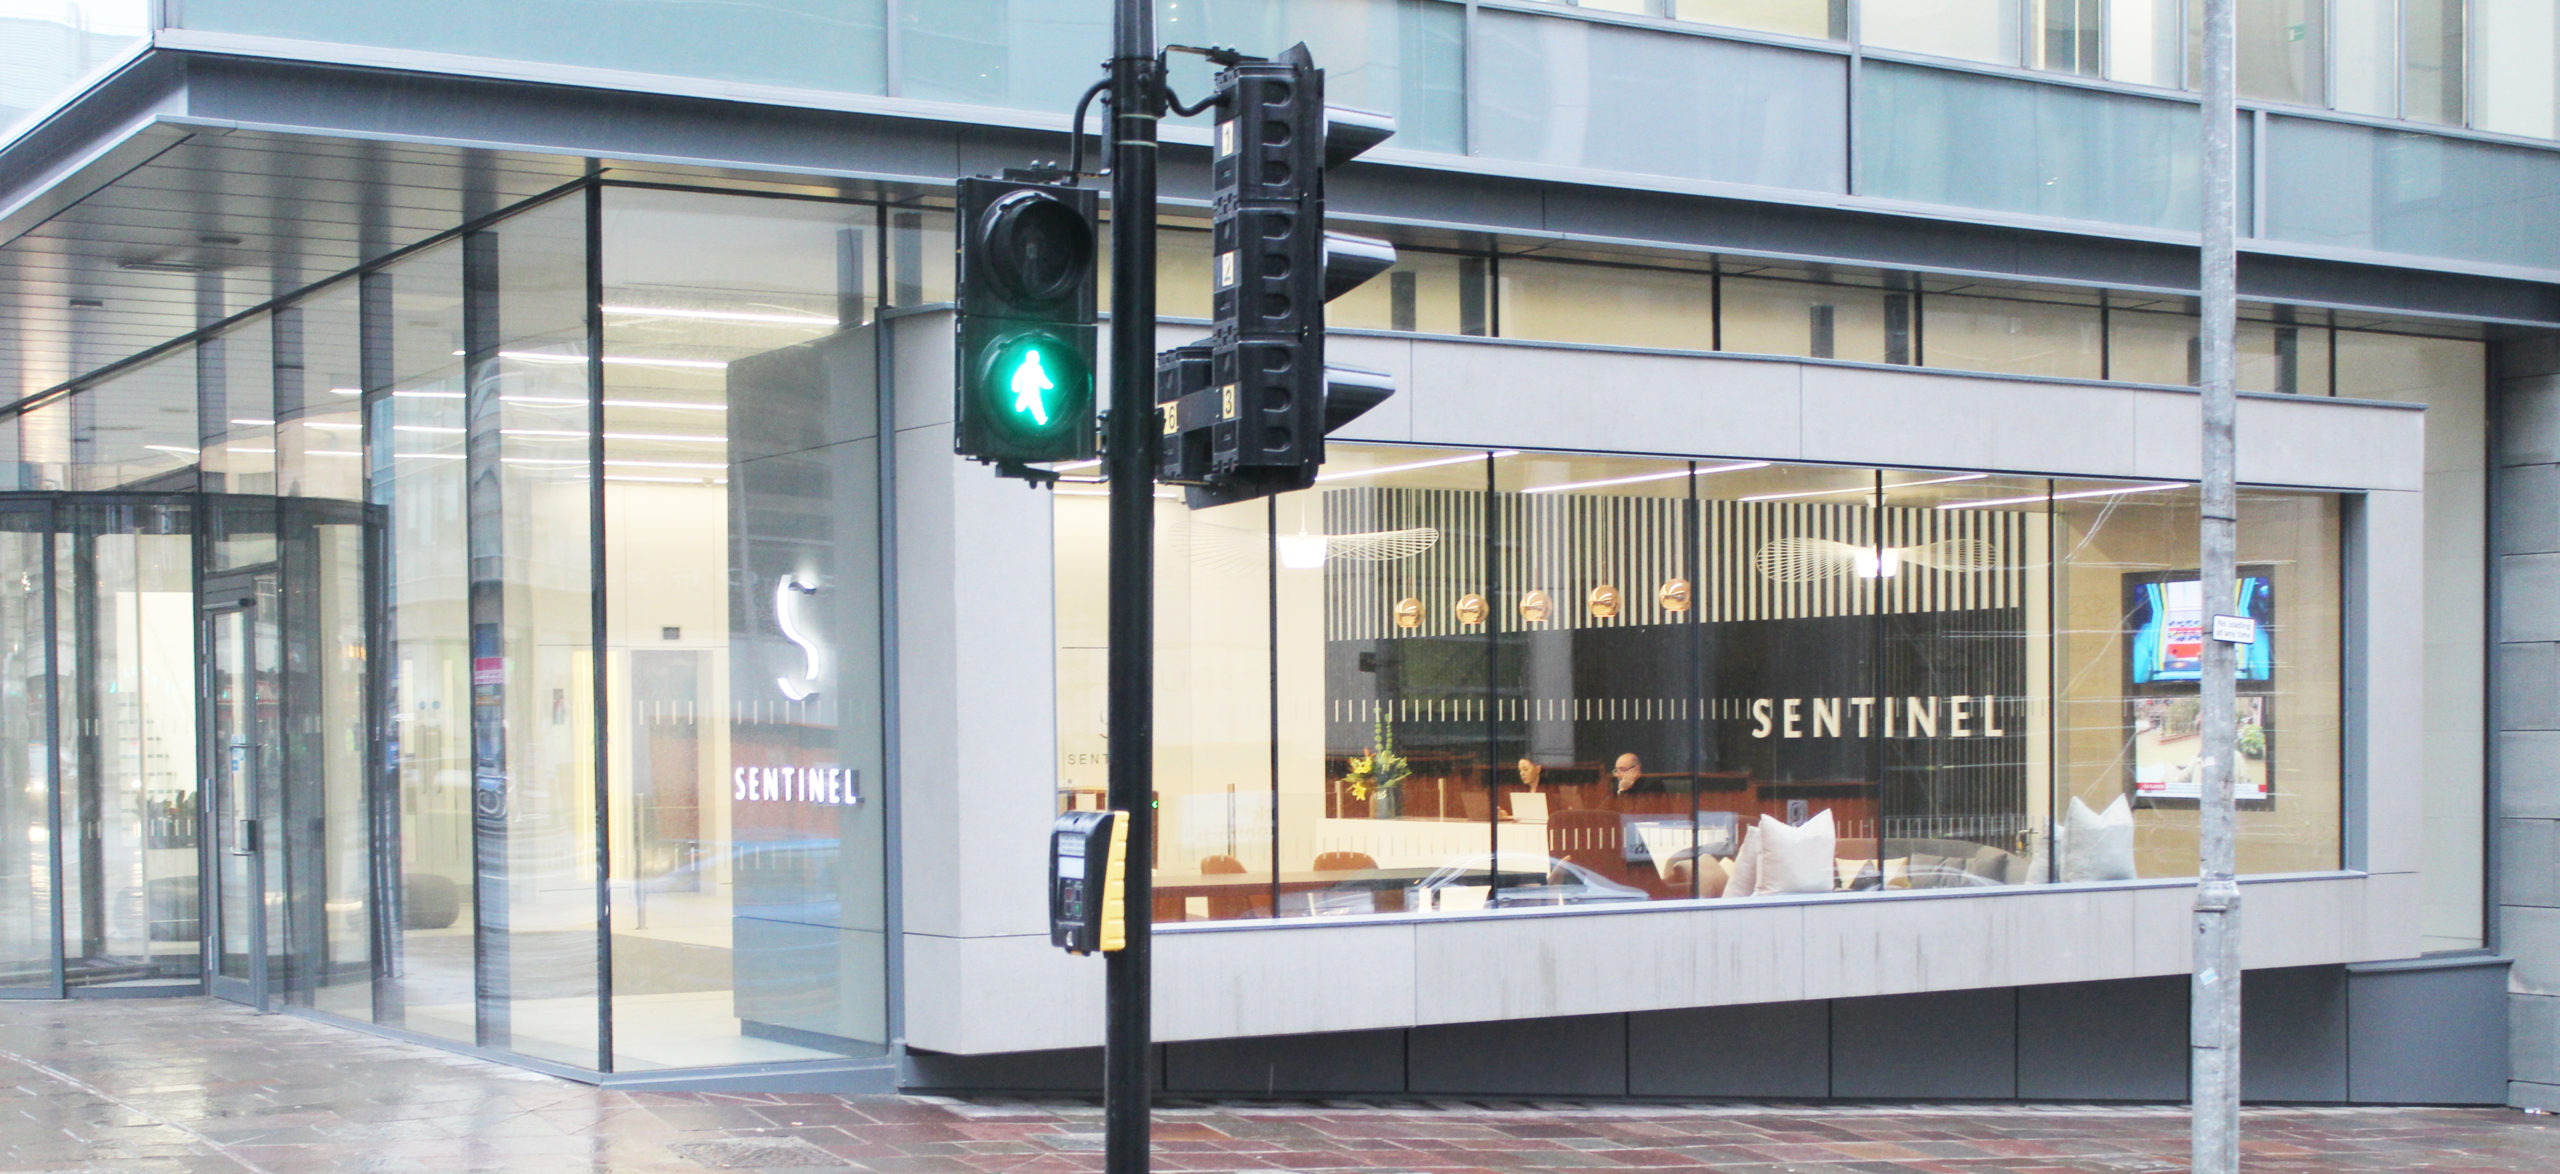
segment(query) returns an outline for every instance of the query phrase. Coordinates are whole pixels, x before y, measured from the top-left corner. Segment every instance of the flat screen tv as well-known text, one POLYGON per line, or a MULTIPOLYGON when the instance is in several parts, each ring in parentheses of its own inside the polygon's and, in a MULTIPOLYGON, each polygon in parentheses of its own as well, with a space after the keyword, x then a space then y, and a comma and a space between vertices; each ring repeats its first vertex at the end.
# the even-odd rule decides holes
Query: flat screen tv
POLYGON ((2272 680, 2275 608, 2272 566, 2256 565, 2240 567, 2232 600, 2208 610, 2196 570, 2126 574, 2124 581, 2129 684, 2138 686, 2200 681, 2204 644, 2214 614, 2247 616, 2258 623, 2256 642, 2239 649, 2235 680, 2266 683, 2272 680))

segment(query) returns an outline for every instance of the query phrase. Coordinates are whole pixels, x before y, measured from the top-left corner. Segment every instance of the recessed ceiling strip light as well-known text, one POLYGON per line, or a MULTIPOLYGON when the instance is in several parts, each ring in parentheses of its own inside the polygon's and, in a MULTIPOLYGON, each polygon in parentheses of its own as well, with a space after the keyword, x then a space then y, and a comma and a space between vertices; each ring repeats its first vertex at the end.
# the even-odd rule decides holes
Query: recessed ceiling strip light
POLYGON ((1694 469, 1682 469, 1665 472, 1582 482, 1532 487, 1521 490, 1523 494, 1561 492, 1682 478, 1695 475, 1706 475, 1768 467, 1772 463, 1765 461, 1751 461, 1694 469))
MULTIPOLYGON (((1736 500, 1745 502, 1756 502, 1875 492, 1873 484, 1854 487, 1742 496, 1736 500)), ((1991 475, 1986 473, 1970 473, 1960 475, 1888 484, 1881 487, 1886 491, 1982 479, 1991 475)))
POLYGON ((2046 501, 2126 495, 2184 488, 2186 483, 2162 483, 2089 490, 1940 504, 1937 509, 1945 510, 2039 503, 2046 501))
POLYGON ((1520 450, 1496 450, 1491 452, 1473 451, 1462 455, 1362 469, 1352 469, 1319 474, 1315 480, 1319 483, 1353 478, 1395 473, 1482 461, 1489 457, 1498 458, 1518 455, 1520 450))

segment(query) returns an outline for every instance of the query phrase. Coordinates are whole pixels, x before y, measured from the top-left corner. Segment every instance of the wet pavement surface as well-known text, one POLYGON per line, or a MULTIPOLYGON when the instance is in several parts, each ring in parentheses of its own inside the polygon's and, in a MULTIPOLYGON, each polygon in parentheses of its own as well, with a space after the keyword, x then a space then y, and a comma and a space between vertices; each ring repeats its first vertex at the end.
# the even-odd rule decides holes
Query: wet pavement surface
MULTIPOLYGON (((290 1016, 259 1016, 227 1004, 188 1000, 0 1003, 0 1171, 330 1172, 844 1170, 926 1174, 1099 1170, 1101 1118, 1091 1102, 611 1092, 290 1016)), ((1157 1113, 1155 1169, 1166 1171, 1512 1172, 1581 1169, 1715 1170, 1748 1174, 2150 1173, 2185 1170, 2186 1120, 2178 1108, 2147 1106, 1830 1106, 1445 1102, 1379 1107, 1334 1103, 1170 1103, 1157 1113)), ((2560 1119, 2501 1109, 2251 1109, 2243 1124, 2246 1171, 2560 1171, 2560 1119)))

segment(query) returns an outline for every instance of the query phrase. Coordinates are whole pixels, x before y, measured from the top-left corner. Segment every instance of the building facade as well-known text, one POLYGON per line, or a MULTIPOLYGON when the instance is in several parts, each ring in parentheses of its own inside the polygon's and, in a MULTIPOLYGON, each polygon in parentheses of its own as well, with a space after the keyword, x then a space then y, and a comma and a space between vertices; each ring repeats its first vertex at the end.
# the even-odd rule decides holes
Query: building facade
MULTIPOLYGON (((77 0, 0 11, 0 997, 213 995, 626 1087, 1069 1090, 1098 1084, 1102 968, 1047 945, 1046 828, 1103 792, 1104 545, 1094 468, 1032 492, 951 455, 953 179, 1067 154, 1067 112, 1106 56, 1108 6, 1028 0, 731 6, 565 0, 482 6, 77 0)), ((1164 42, 1314 50, 1335 100, 1394 113, 1398 136, 1331 181, 1334 217, 1399 245, 1396 269, 1333 306, 1334 349, 1401 388, 1338 438, 1314 489, 1200 512, 1158 495, 1156 1022, 1164 1087, 1203 1094, 2181 1099, 2195 830, 2197 575, 2197 58, 2190 6, 2125 0, 1210 1, 1159 6, 1164 42)), ((2247 1095, 2261 1101, 2560 1104, 2560 28, 2549 0, 2243 0, 2240 609, 2262 623, 2238 682, 2247 1095)), ((1159 285, 1164 346, 1195 336, 1210 304, 1205 123, 1168 121, 1159 285)), ((1195 100, 1211 79, 1178 56, 1174 88, 1195 100)))

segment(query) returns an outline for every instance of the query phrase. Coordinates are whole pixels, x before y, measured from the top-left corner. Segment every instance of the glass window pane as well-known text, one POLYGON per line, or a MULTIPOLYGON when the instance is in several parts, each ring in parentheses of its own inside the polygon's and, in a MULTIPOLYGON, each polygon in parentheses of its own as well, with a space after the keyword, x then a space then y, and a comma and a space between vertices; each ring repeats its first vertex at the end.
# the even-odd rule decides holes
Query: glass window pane
MULTIPOLYGON (((2333 104, 2338 110, 2389 117, 2399 116, 2401 0, 2336 0, 2334 38, 2336 89, 2333 104)), ((2414 6, 2426 6, 2439 0, 2408 0, 2414 6)))
POLYGON ((760 0, 751 6, 690 4, 677 0, 540 0, 529 3, 475 3, 428 6, 297 3, 293 0, 193 0, 171 8, 173 18, 186 28, 522 60, 622 71, 859 93, 881 93, 884 70, 883 0, 760 0))
MULTIPOLYGON (((1697 613, 1697 551, 1691 539, 1703 516, 1693 488, 1733 464, 1550 454, 1514 454, 1496 463, 1500 569, 1491 612, 1501 651, 1504 707, 1495 724, 1497 776, 1522 785, 1508 800, 1516 828, 1525 796, 1544 795, 1543 853, 1533 840, 1505 844, 1493 898, 1496 904, 1592 904, 1695 897, 1721 870, 1701 865, 1699 803, 1726 805, 1740 794, 1728 776, 1703 773, 1711 733, 1701 725, 1701 661, 1721 643, 1697 613)), ((1709 817, 1713 850, 1730 842, 1732 817, 1709 817)))
POLYGON ((2191 229, 2198 221, 2196 108, 2188 103, 1870 61, 1859 71, 1859 190, 1865 195, 1968 207, 2155 227, 2191 229), (2006 134, 1975 133, 1982 127, 2005 127, 2006 134))
POLYGON ((605 492, 607 753, 613 906, 614 1067, 624 1071, 878 1054, 886 1038, 885 883, 880 741, 877 384, 864 269, 836 259, 877 254, 872 207, 610 188, 605 192, 605 492))
POLYGON ((2408 119, 2457 125, 2463 124, 2466 109, 2465 0, 2401 0, 2405 74, 2402 116, 2408 119))
POLYGON ((1889 890, 1901 875, 1910 887, 1981 887, 2044 882, 2034 869, 2034 849, 2051 825, 2052 736, 2050 707, 2053 624, 2046 481, 2036 479, 1889 470, 1879 478, 1873 548, 1852 570, 1874 582, 1881 622, 1877 691, 1883 707, 1902 707, 1897 733, 1879 742, 1882 832, 1880 882, 1889 890))
POLYGON ((1714 281, 1709 273, 1556 262, 1507 258, 1499 266, 1500 328, 1503 337, 1698 350, 1714 349, 1714 281))
POLYGON ((380 1023, 447 1039, 476 1042, 472 803, 471 678, 466 546, 461 241, 451 241, 420 252, 364 278, 366 378, 368 494, 381 517, 378 560, 381 654, 377 693, 387 721, 385 790, 398 796, 396 855, 381 866, 397 882, 382 896, 392 954, 382 961, 380 1023))
POLYGON ((1799 280, 1727 275, 1721 279, 1721 347, 1724 351, 1905 364, 1910 361, 1910 296, 1873 287, 1799 280))
POLYGON ((286 901, 285 928, 290 959, 285 994, 295 1002, 359 1020, 372 1017, 372 829, 366 802, 370 709, 361 408, 359 281, 338 282, 272 314, 275 468, 280 495, 276 510, 283 607, 285 739, 283 813, 297 833, 282 838, 281 879, 286 901))
POLYGON ((196 982, 201 975, 197 855, 192 823, 197 802, 194 547, 192 523, 185 506, 91 504, 64 508, 65 532, 57 535, 57 621, 65 729, 62 792, 67 867, 77 870, 65 914, 67 978, 74 986, 196 982))
POLYGON ((1836 55, 1581 20, 1567 20, 1483 10, 1470 46, 1482 95, 1475 104, 1480 150, 1503 157, 1547 164, 1835 192, 1845 190, 1845 63, 1836 55))
POLYGON ((1840 0, 1679 0, 1675 16, 1684 21, 1834 40, 1845 39, 1846 4, 1840 0))
POLYGON ((2501 265, 2560 266, 2560 240, 2536 228, 2560 212, 2560 161, 2549 151, 2303 119, 2273 118, 2268 143, 2269 196, 2266 219, 2269 237, 2334 247, 2467 259, 2501 265))
POLYGON ((2478 28, 2469 41, 2476 105, 2470 123, 2480 129, 2544 138, 2560 133, 2560 72, 2554 68, 2554 44, 2560 44, 2560 3, 2553 0, 2474 0, 2470 12, 2478 28))
POLYGON ((262 314, 245 324, 199 343, 196 348, 200 442, 199 487, 206 496, 203 520, 208 549, 208 569, 219 570, 269 562, 276 558, 274 497, 277 451, 270 316, 262 314))
POLYGON ((1093 67, 1110 56, 1110 9, 1079 0, 936 0, 930 3, 900 5, 899 16, 901 96, 1066 113, 1098 75, 1093 67))
POLYGON ((163 356, 117 374, 29 415, 21 434, 24 461, 35 466, 32 487, 80 491, 193 492, 199 444, 196 396, 197 371, 194 347, 182 346, 163 356))
MULTIPOLYGON (((1284 536, 1293 564, 1313 549, 1319 567, 1332 540, 1321 525, 1273 532, 1274 504, 1258 501, 1198 510, 1165 499, 1157 506, 1157 543, 1169 556, 1156 561, 1155 791, 1159 810, 1156 914, 1161 919, 1268 917, 1274 912, 1274 866, 1288 847, 1275 834, 1274 712, 1268 682, 1275 666, 1270 630, 1284 536)), ((1074 510, 1078 535, 1103 533, 1106 497, 1090 489, 1060 499, 1061 517, 1074 510)), ((1102 675, 1092 671, 1090 648, 1078 648, 1088 671, 1078 674, 1076 694, 1061 696, 1061 705, 1096 713, 1107 707, 1102 675)), ((1060 559, 1104 565, 1108 543, 1095 541, 1070 554, 1061 542, 1060 559)), ((1099 576, 1081 567, 1076 581, 1090 586, 1099 576)))
POLYGON ((2019 6, 2012 0, 1897 0, 1891 3, 1862 5, 1860 12, 1860 39, 1866 45, 1962 59, 2012 65, 2019 64, 2019 6))
POLYGON ((2031 23, 2031 67, 2097 77, 2103 69, 2104 0, 2031 0, 2029 15, 2031 23))
MULTIPOLYGON (((893 210, 888 213, 887 272, 886 305, 904 307, 951 301, 956 297, 954 214, 947 211, 893 210)), ((1108 264, 1099 267, 1107 273, 1108 264)))
POLYGON ((88 75, 141 44, 150 32, 153 6, 146 0, 58 0, 52 3, 12 6, 0 15, 0 60, 9 61, 9 82, 0 88, 0 143, 9 140, 21 121, 69 96, 88 75))
POLYGON ((1757 462, 1701 464, 1698 477, 1700 574, 1697 590, 1705 719, 1698 803, 1702 853, 1722 857, 1723 878, 1701 863, 1700 894, 1718 890, 1725 897, 1882 889, 1880 797, 1890 745, 1912 727, 1912 708, 1884 687, 1881 637, 1875 469, 1756 465, 1757 462))
POLYGON ((1486 258, 1399 249, 1396 266, 1327 305, 1328 325, 1439 334, 1478 336, 1490 334, 1489 262, 1486 258))
POLYGON ((2107 377, 2114 380, 2185 386, 2195 386, 2200 378, 2197 319, 2191 314, 2114 309, 2108 313, 2109 349, 2107 377))
POLYGON ((481 938, 482 1027, 490 1042, 520 1053, 588 1068, 598 1065, 596 796, 594 785, 592 557, 585 206, 574 196, 519 214, 465 240, 466 494, 471 558, 472 710, 481 938))
POLYGON ((2092 379, 2101 377, 2101 316, 2097 305, 1931 293, 1924 296, 1923 350, 1926 366, 1952 369, 2092 379))
POLYGON ((1496 813, 1490 710, 1497 670, 1487 624, 1500 605, 1487 587, 1487 457, 1462 450, 1343 446, 1329 457, 1324 483, 1285 502, 1274 544, 1281 577, 1282 747, 1295 771, 1281 782, 1284 811, 1316 814, 1312 823, 1283 820, 1277 908, 1282 917, 1484 907, 1491 851, 1535 852, 1542 832, 1496 813))
POLYGON ((2486 484, 2487 423, 2486 348, 2482 343, 2342 330, 2338 334, 2338 395, 2426 404, 2425 515, 2425 845, 2423 934, 2429 950, 2476 948, 2483 942, 2484 747, 2487 553, 2486 484))
MULTIPOLYGON (((2124 863, 2138 876, 2193 876, 2196 858, 2194 645, 2183 626, 2200 623, 2208 604, 2195 586, 2196 496, 2192 486, 2056 482, 2055 545, 2067 553, 2057 568, 2056 597, 2062 609, 2057 804, 2080 804, 2056 815, 2066 831, 2054 857, 2061 881, 2112 879, 2124 863), (2116 856, 2109 808, 2122 799, 2130 809, 2132 852, 2116 856)), ((2339 665, 2341 534, 2336 496, 2247 490, 2241 494, 2238 598, 2232 605, 2259 619, 2265 636, 2241 657, 2240 742, 2232 784, 2241 802, 2237 856, 2243 873, 2318 871, 2339 867, 2339 665)))
MULTIPOLYGON (((1247 54, 1272 56, 1299 42, 1308 45, 1317 64, 1326 69, 1326 102, 1395 115, 1396 135, 1387 145, 1398 149, 1462 153, 1466 150, 1464 116, 1464 5, 1443 0, 1158 0, 1156 29, 1160 42, 1231 46, 1247 54)), ((1178 54, 1171 57, 1170 79, 1176 92, 1191 101, 1211 90, 1217 68, 1198 56, 1178 54)), ((1205 126, 1206 114, 1186 121, 1205 126)))
MULTIPOLYGON (((2324 0, 2265 0, 2236 6, 2238 60, 2237 90, 2241 97, 2314 105, 2324 104, 2324 0)), ((2190 89, 2202 88, 2202 0, 2187 0, 2187 84, 2190 89)))
POLYGON ((54 672, 49 659, 46 552, 48 513, 40 509, 0 511, 0 987, 50 989, 54 974, 55 884, 50 813, 53 743, 47 724, 54 672))
POLYGON ((2180 12, 2177 0, 2107 0, 2105 33, 2106 75, 2116 81, 2167 87, 2175 86, 2180 75, 2180 12))

